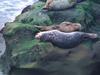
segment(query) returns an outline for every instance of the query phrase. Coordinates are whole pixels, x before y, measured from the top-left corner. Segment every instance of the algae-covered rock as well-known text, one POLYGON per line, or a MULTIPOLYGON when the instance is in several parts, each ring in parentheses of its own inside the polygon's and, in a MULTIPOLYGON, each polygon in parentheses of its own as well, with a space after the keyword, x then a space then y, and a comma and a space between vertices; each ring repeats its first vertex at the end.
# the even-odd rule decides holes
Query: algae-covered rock
POLYGON ((9 69, 5 69, 5 70, 7 73, 10 68, 10 74, 13 75, 27 75, 29 74, 34 75, 32 74, 37 75, 38 73, 36 72, 40 72, 42 75, 41 71, 45 73, 42 74, 51 75, 94 75, 92 74, 97 75, 95 69, 98 71, 100 68, 96 67, 99 65, 99 61, 96 60, 99 55, 99 51, 98 53, 99 48, 99 44, 97 41, 97 43, 93 45, 91 41, 87 41, 87 42, 82 44, 75 48, 71 49, 61 49, 56 47, 49 43, 45 43, 38 41, 34 39, 34 36, 39 30, 34 27, 34 25, 50 25, 60 23, 64 21, 78 22, 82 24, 84 30, 85 28, 86 32, 91 31, 91 32, 100 33, 98 29, 99 29, 99 23, 96 23, 98 22, 93 19, 98 16, 95 15, 99 15, 99 9, 96 13, 95 7, 99 8, 98 5, 92 4, 92 6, 91 6, 91 2, 87 1, 86 1, 78 3, 74 8, 73 6, 73 8, 61 11, 48 11, 46 12, 42 10, 42 9, 45 4, 44 2, 38 2, 32 5, 31 8, 33 8, 29 10, 16 17, 15 21, 14 22, 6 23, 6 25, 3 30, 3 32, 7 47, 3 58, 1 59, 5 60, 6 58, 6 62, 5 61, 4 63, 7 68, 9 68, 9 69), (90 57, 93 52, 97 54, 96 59, 90 57), (7 62, 10 62, 7 64, 5 63, 7 62), (92 7, 93 5, 94 7, 93 9, 92 7), (27 69, 28 72, 26 72, 27 69), (96 50, 97 52, 94 51, 96 50))
POLYGON ((20 22, 26 24, 27 23, 32 25, 36 25, 34 24, 39 25, 48 25, 52 24, 52 23, 48 15, 47 14, 42 12, 41 10, 44 4, 43 2, 36 2, 38 3, 34 4, 34 9, 25 13, 22 14, 17 17, 15 21, 20 22))
POLYGON ((58 48, 57 51, 52 51, 54 52, 50 53, 43 58, 41 59, 45 61, 40 65, 43 69, 45 69, 51 72, 51 75, 63 75, 61 74, 66 75, 66 74, 70 75, 74 75, 72 74, 77 75, 91 75, 88 73, 91 73, 93 68, 94 67, 90 65, 94 63, 91 59, 88 58, 88 53, 89 49, 85 46, 81 45, 78 47, 70 50, 73 52, 69 55, 68 56, 67 50, 62 50, 62 52, 60 48, 60 51, 58 48), (89 68, 89 72, 88 70, 89 68))
POLYGON ((10 63, 9 60, 10 62, 10 57, 11 51, 6 50, 6 46, 5 41, 2 34, 0 32, 0 75, 7 75, 8 71, 9 73, 10 67, 10 63))
MULTIPOLYGON (((16 54, 12 56, 12 62, 13 66, 21 68, 38 68, 42 69, 46 71, 51 75, 63 75, 61 74, 66 75, 66 74, 71 75, 90 75, 93 70, 95 63, 92 59, 89 58, 90 55, 89 54, 91 51, 87 46, 81 45, 78 47, 71 49, 70 49, 72 52, 70 55, 68 51, 70 50, 63 50, 58 48, 54 48, 52 45, 48 44, 46 45, 45 43, 44 45, 42 44, 39 45, 33 46, 34 47, 30 50, 29 51, 27 50, 14 53, 12 54, 16 54), (50 47, 50 49, 47 48, 50 47), (94 65, 92 65, 93 63, 94 65), (89 68, 89 72, 88 70, 89 68)), ((34 73, 34 70, 33 71, 34 73)))
POLYGON ((48 14, 53 22, 54 23, 60 23, 64 21, 78 22, 82 24, 84 26, 82 27, 86 29, 87 28, 88 28, 93 20, 93 18, 91 14, 90 12, 89 14, 90 10, 90 9, 87 8, 91 6, 90 5, 89 2, 85 1, 86 2, 82 2, 76 5, 77 6, 73 8, 68 10, 61 11, 57 12, 59 11, 49 11, 48 14), (77 15, 77 13, 78 13, 78 14, 77 15))
MULTIPOLYGON (((7 23, 5 28, 3 30, 3 34, 7 36, 12 36, 16 34, 18 32, 23 31, 23 32, 27 30, 32 33, 33 33, 33 36, 35 32, 36 33, 38 31, 33 25, 20 23, 16 22, 11 22, 13 23, 7 23)), ((22 34, 23 34, 23 33, 22 32, 22 34)))
POLYGON ((97 10, 100 8, 100 4, 92 2, 91 3, 91 13, 94 18, 92 26, 89 30, 92 32, 98 33, 99 37, 100 35, 100 13, 99 15, 100 11, 100 10, 97 10))
POLYGON ((100 41, 99 41, 95 43, 93 47, 94 51, 96 54, 96 60, 99 61, 100 61, 100 41))
POLYGON ((46 2, 48 0, 38 0, 41 1, 46 2))
POLYGON ((23 9, 21 13, 22 14, 35 8, 30 5, 29 5, 23 9))
POLYGON ((100 1, 98 0, 90 0, 96 3, 100 4, 100 1))

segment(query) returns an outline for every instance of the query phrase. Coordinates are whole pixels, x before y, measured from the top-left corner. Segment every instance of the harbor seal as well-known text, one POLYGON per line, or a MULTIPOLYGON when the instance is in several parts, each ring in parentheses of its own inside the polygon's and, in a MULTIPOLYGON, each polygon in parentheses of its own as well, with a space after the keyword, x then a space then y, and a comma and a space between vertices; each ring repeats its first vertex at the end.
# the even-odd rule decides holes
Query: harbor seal
POLYGON ((78 31, 82 29, 82 27, 80 23, 76 23, 68 22, 63 22, 57 25, 45 26, 39 26, 35 25, 35 27, 41 31, 45 31, 54 30, 58 30, 63 32, 67 32, 78 31))
POLYGON ((77 2, 77 0, 47 0, 47 1, 44 7, 43 8, 43 9, 48 10, 62 10, 73 7, 77 2))
POLYGON ((96 34, 92 33, 78 32, 72 32, 68 33, 62 32, 58 30, 52 30, 50 31, 46 31, 37 33, 35 37, 35 38, 40 40, 41 41, 45 42, 49 42, 53 44, 54 46, 65 49, 73 48, 77 46, 83 42, 85 40, 92 39, 90 40, 95 39, 99 36, 96 34))

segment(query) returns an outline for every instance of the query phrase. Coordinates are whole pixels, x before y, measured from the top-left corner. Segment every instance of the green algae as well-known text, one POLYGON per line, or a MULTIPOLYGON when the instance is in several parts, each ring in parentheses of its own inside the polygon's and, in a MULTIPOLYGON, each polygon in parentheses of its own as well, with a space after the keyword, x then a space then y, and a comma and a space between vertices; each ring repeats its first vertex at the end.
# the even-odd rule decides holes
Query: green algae
POLYGON ((33 32, 38 31, 36 30, 38 29, 34 28, 35 27, 29 24, 25 24, 16 22, 11 22, 13 23, 7 23, 7 25, 4 29, 4 33, 3 31, 4 35, 11 36, 9 35, 14 35, 16 32, 22 30, 20 29, 24 29, 29 30, 33 32))
MULTIPOLYGON (((69 49, 64 49, 66 50, 60 49, 55 47, 50 44, 46 43, 41 43, 33 38, 36 32, 38 32, 38 30, 33 26, 36 25, 49 25, 65 21, 78 22, 82 24, 82 26, 85 26, 85 28, 90 29, 91 25, 92 25, 94 29, 95 25, 91 24, 92 21, 93 23, 94 18, 91 14, 90 11, 91 7, 89 3, 86 0, 85 2, 79 3, 74 8, 66 10, 65 11, 67 12, 61 11, 54 11, 54 13, 51 13, 52 18, 47 11, 47 13, 42 12, 42 7, 43 9, 44 3, 42 2, 38 2, 32 5, 32 10, 30 10, 16 17, 15 21, 10 23, 7 23, 3 31, 5 39, 6 39, 7 47, 7 51, 11 51, 8 53, 11 53, 10 60, 11 58, 10 64, 11 62, 11 66, 13 66, 21 68, 42 68, 47 70, 51 72, 52 75, 67 75, 65 74, 71 75, 75 74, 76 75, 89 75, 91 72, 92 67, 90 65, 92 64, 93 60, 92 60, 88 57, 89 55, 89 53, 88 53, 91 49, 91 41, 89 41, 86 43, 81 44, 81 46, 71 49, 70 50, 73 52, 69 55, 68 56, 67 52, 69 49), (89 68, 86 66, 90 66, 89 68), (87 70, 89 69, 90 71, 87 70), (55 61, 54 59, 55 57, 55 61)), ((98 27, 95 29, 99 31, 99 27, 98 27)))
POLYGON ((40 2, 36 2, 38 3, 34 4, 34 10, 29 11, 18 16, 15 21, 20 22, 25 24, 29 23, 27 24, 36 25, 48 25, 52 24, 52 23, 49 17, 46 13, 42 12, 42 8, 44 5, 44 3, 40 2))

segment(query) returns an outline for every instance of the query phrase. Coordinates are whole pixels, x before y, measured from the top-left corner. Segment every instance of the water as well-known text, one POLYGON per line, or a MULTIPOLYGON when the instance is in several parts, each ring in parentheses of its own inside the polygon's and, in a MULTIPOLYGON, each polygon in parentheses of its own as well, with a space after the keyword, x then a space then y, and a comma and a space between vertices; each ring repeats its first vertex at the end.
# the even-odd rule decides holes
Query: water
MULTIPOLYGON (((26 6, 31 5, 35 2, 39 0, 0 0, 0 30, 3 28, 5 23, 8 22, 12 22, 15 18, 15 17, 21 13, 21 12, 26 6)), ((0 32, 0 57, 3 55, 6 49, 5 41, 2 34, 0 32)), ((1 70, 0 68, 0 75, 4 75, 3 74, 1 70)))
POLYGON ((24 8, 29 5, 31 5, 35 2, 39 0, 0 0, 0 30, 3 26, 4 28, 4 23, 13 21, 17 15, 19 15, 23 9, 24 8))

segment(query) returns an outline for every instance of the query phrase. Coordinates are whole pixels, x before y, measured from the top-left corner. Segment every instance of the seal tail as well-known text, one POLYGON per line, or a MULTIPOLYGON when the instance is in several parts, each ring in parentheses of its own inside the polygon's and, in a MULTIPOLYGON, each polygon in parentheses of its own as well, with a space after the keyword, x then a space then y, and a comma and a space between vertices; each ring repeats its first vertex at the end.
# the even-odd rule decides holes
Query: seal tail
POLYGON ((98 35, 99 34, 92 33, 85 33, 84 36, 85 34, 84 38, 94 39, 92 40, 97 39, 99 38, 98 35))
POLYGON ((98 37, 98 35, 94 33, 85 33, 87 34, 87 38, 88 37, 91 39, 97 39, 98 37))

